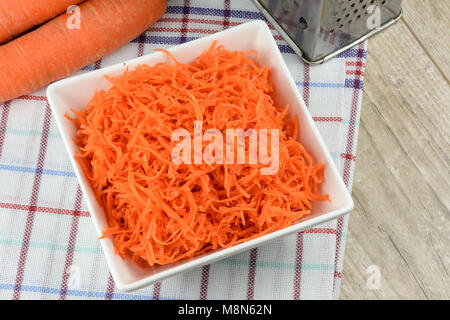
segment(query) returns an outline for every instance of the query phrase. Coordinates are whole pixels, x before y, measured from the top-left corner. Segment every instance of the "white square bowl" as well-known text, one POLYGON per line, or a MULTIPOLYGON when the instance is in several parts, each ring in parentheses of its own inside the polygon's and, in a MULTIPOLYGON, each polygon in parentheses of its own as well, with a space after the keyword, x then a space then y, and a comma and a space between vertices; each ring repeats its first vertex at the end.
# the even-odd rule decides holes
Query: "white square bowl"
MULTIPOLYGON (((289 104, 291 114, 298 116, 301 132, 300 141, 316 160, 325 164, 325 176, 321 191, 328 194, 332 201, 314 203, 312 213, 294 225, 226 249, 216 250, 198 257, 168 265, 153 268, 143 269, 131 262, 123 260, 120 256, 114 254, 114 247, 111 237, 100 240, 111 273, 118 288, 123 291, 130 291, 149 285, 176 274, 225 258, 261 245, 271 240, 304 230, 318 224, 340 217, 353 209, 353 202, 311 117, 299 93, 267 24, 261 21, 253 21, 209 36, 168 49, 179 61, 188 63, 194 60, 216 40, 230 50, 248 51, 253 49, 259 51, 258 62, 269 67, 272 71, 272 80, 276 90, 276 102, 281 106, 289 104)), ((69 108, 80 110, 85 108, 97 89, 107 89, 111 86, 104 76, 109 75, 118 76, 122 74, 127 66, 131 68, 139 64, 153 65, 159 62, 169 62, 167 56, 159 51, 155 53, 112 66, 56 82, 49 86, 47 92, 48 100, 83 193, 99 238, 107 226, 105 213, 97 201, 93 190, 78 163, 74 160, 74 156, 79 150, 73 140, 76 135, 76 129, 72 123, 63 116, 71 113, 69 108)))

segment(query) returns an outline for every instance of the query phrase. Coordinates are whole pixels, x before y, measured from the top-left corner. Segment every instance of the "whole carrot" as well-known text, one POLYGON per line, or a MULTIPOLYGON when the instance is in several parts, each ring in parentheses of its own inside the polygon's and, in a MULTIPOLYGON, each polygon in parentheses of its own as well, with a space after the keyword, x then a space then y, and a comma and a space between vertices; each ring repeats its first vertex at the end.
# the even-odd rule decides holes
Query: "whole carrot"
POLYGON ((33 27, 49 20, 66 11, 70 6, 79 4, 85 0, 2 0, 0 3, 0 44, 8 41, 25 32, 33 27))
POLYGON ((164 13, 167 7, 167 0, 90 0, 80 4, 79 11, 80 23, 79 28, 71 26, 68 22, 72 16, 71 14, 63 14, 45 24, 39 28, 20 37, 0 47, 0 103, 34 91, 52 82, 67 76, 85 66, 90 64, 111 53, 137 37, 160 18, 164 13))

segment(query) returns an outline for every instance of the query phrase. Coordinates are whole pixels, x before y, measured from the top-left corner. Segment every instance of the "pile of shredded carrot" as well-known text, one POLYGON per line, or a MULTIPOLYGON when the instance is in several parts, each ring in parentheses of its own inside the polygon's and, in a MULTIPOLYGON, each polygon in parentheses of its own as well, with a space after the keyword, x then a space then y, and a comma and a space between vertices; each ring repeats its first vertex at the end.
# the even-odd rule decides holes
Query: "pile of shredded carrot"
POLYGON ((109 227, 105 230, 104 237, 113 236, 116 253, 145 267, 166 264, 200 255, 215 249, 226 248, 291 225, 311 212, 312 201, 328 200, 328 196, 320 194, 320 186, 323 180, 324 165, 320 163, 314 164, 313 159, 298 141, 298 121, 290 119, 287 112, 288 108, 280 109, 274 101, 269 68, 257 64, 257 52, 229 51, 215 43, 193 62, 188 64, 179 63, 169 52, 163 50, 173 61, 152 66, 141 65, 117 78, 107 78, 113 85, 108 91, 98 91, 84 110, 77 112, 74 121, 78 129, 76 142, 82 151, 76 156, 106 213, 109 227), (171 140, 173 130, 182 128, 194 133, 194 121, 203 121, 203 131, 214 128, 224 132, 227 128, 256 129, 279 129, 279 171, 274 175, 260 175, 260 169, 266 164, 176 164, 171 161, 171 151, 177 143, 171 140))

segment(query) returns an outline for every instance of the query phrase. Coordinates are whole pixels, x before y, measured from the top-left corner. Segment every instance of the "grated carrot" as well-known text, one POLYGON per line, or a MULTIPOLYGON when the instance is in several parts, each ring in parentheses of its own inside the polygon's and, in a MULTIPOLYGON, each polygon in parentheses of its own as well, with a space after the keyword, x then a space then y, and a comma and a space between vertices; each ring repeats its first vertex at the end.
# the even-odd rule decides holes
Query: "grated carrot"
POLYGON ((116 252, 123 258, 129 258, 144 267, 167 264, 200 255, 216 249, 229 247, 289 226, 311 213, 312 202, 328 200, 328 196, 319 193, 324 171, 323 163, 315 163, 310 155, 297 140, 299 135, 298 121, 289 119, 287 108, 281 109, 275 104, 269 68, 259 66, 256 52, 229 51, 214 42, 210 48, 190 64, 179 63, 169 52, 163 50, 174 63, 160 63, 153 66, 141 65, 119 77, 107 79, 113 84, 109 91, 98 91, 85 109, 79 112, 72 110, 76 115, 74 122, 78 128, 76 142, 81 149, 76 158, 89 180, 106 214, 109 227, 105 231, 103 237, 112 236, 116 252), (275 175, 260 175, 263 164, 174 164, 171 160, 171 152, 176 143, 171 141, 172 131, 181 128, 189 130, 193 136, 194 121, 203 121, 203 132, 214 127, 223 133, 229 128, 251 129, 280 129, 279 170, 275 175))

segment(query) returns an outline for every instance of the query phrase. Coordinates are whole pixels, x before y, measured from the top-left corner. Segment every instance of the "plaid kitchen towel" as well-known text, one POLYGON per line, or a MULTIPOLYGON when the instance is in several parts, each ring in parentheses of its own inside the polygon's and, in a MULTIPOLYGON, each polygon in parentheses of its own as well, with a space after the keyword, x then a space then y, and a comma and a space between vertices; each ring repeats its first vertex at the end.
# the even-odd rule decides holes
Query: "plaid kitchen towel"
MULTIPOLYGON (((82 299, 87 298, 110 299, 329 299, 338 298, 348 217, 336 220, 250 251, 174 277, 132 293, 125 293, 117 290, 108 269, 79 187, 47 102, 44 89, 0 105, 0 299, 82 299)), ((352 183, 367 44, 360 45, 341 54, 336 58, 320 66, 304 65, 275 30, 274 36, 304 99, 350 191, 352 183)), ((251 20, 264 18, 250 0, 174 0, 169 3, 168 11, 159 22, 135 40, 116 52, 79 72, 84 72, 150 53, 155 48, 165 48, 198 38, 251 20)), ((322 34, 330 41, 338 41, 328 34, 322 34)))

